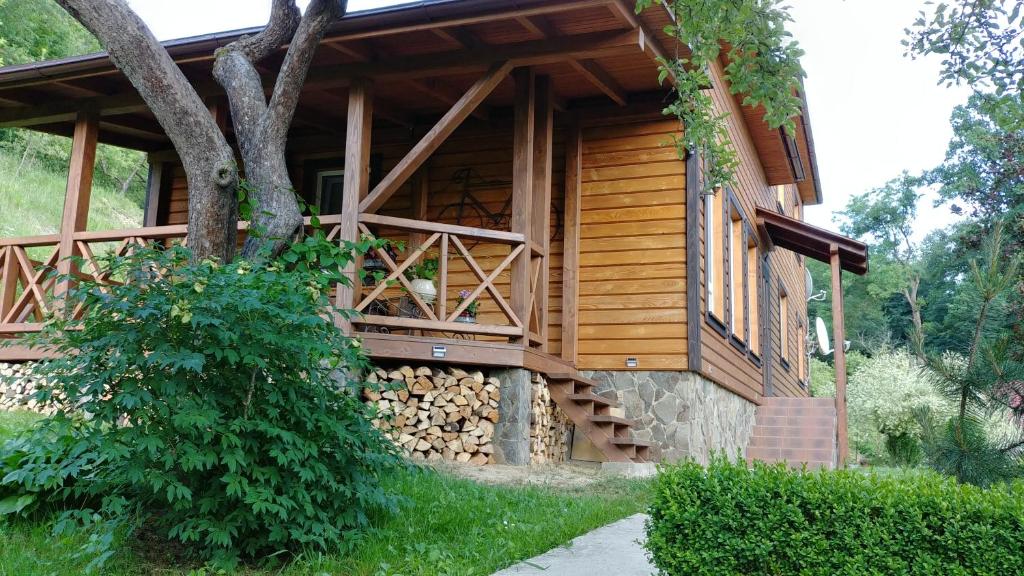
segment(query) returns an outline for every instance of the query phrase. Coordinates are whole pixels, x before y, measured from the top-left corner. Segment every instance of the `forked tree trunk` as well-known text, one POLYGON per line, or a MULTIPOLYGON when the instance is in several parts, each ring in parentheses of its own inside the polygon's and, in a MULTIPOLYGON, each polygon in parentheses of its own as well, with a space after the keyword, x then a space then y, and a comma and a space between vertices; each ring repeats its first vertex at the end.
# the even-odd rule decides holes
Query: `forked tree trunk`
MULTIPOLYGON (((302 17, 294 0, 274 0, 269 25, 255 36, 243 38, 218 51, 213 73, 228 95, 235 132, 254 206, 254 227, 260 234, 248 240, 243 253, 248 257, 257 254, 265 243, 271 242, 270 250, 276 252, 290 238, 301 231, 301 216, 286 167, 285 148, 287 134, 313 54, 329 25, 344 14, 347 4, 344 0, 313 0, 302 17), (286 44, 290 46, 268 103, 255 64, 286 44)), ((115 64, 138 91, 170 139, 181 160, 189 182, 189 244, 195 261, 210 257, 230 262, 234 255, 237 234, 239 169, 232 149, 200 97, 165 50, 125 0, 55 0, 99 39, 115 64)))
POLYGON ((227 261, 233 257, 236 236, 238 171, 231 148, 200 97, 142 20, 129 8, 125 0, 56 0, 64 9, 90 31, 107 50, 113 63, 123 72, 149 107, 174 146, 182 162, 189 184, 189 244, 195 260, 211 257, 227 261))

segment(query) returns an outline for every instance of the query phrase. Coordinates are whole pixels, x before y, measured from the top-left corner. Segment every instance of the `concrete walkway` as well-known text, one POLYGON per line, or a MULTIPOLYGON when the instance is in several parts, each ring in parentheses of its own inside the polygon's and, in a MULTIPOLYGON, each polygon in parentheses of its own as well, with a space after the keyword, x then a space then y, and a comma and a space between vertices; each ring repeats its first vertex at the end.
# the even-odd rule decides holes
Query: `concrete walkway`
POLYGON ((577 537, 568 544, 496 573, 492 576, 546 575, 551 576, 651 576, 657 572, 649 562, 641 543, 645 537, 644 526, 646 515, 638 514, 577 537))

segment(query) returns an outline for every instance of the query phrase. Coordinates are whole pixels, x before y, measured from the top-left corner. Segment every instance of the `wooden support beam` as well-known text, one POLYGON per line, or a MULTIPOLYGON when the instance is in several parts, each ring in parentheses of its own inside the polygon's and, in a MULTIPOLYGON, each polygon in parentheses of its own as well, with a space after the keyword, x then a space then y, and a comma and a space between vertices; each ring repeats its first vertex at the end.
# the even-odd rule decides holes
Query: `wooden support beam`
MULTIPOLYGON (((69 276, 73 271, 72 262, 68 259, 75 255, 74 233, 87 230, 88 215, 94 171, 97 141, 99 129, 98 116, 94 111, 86 110, 78 113, 75 123, 69 166, 65 200, 61 224, 57 268, 60 275, 69 276)), ((70 286, 70 281, 65 279, 57 284, 54 296, 58 302, 65 296, 70 286)))
POLYGON ((533 296, 538 322, 537 331, 542 341, 541 351, 548 351, 548 339, 549 279, 551 223, 553 124, 553 91, 550 76, 537 76, 535 80, 535 106, 533 174, 532 228, 531 235, 532 242, 540 246, 541 252, 539 256, 539 272, 533 296))
POLYGON ((398 57, 381 60, 324 66, 310 70, 306 87, 319 89, 347 85, 351 77, 366 77, 381 81, 387 80, 404 81, 447 74, 465 74, 487 69, 495 63, 509 61, 513 67, 535 66, 560 62, 573 58, 582 59, 635 54, 641 35, 637 30, 622 31, 615 30, 567 36, 555 37, 541 41, 536 40, 512 44, 488 46, 470 50, 463 49, 420 56, 398 57))
POLYGON ((566 140, 564 198, 564 227, 562 285, 562 323, 561 356, 564 360, 575 363, 577 359, 578 339, 578 315, 581 199, 582 185, 582 131, 578 117, 570 124, 566 140))
MULTIPOLYGON (((592 59, 569 59, 567 62, 591 83, 607 95, 620 106, 625 106, 627 94, 613 77, 592 59)), ((559 30, 545 16, 518 17, 517 22, 525 29, 536 37, 543 39, 559 36, 559 30)))
POLYGON ((460 99, 390 172, 360 204, 360 212, 375 212, 389 199, 430 156, 462 123, 477 106, 505 79, 512 67, 511 63, 503 62, 492 66, 488 72, 472 86, 460 99))
POLYGON ((598 64, 592 60, 569 60, 570 65, 588 80, 592 84, 599 89, 620 106, 625 106, 627 103, 627 94, 614 78, 598 64))
POLYGON ((142 112, 148 109, 138 94, 133 92, 109 97, 104 97, 85 100, 64 100, 33 106, 24 106, 0 109, 0 128, 33 126, 72 121, 76 119, 80 110, 90 109, 100 116, 112 116, 142 112))
MULTIPOLYGON (((511 231, 523 235, 525 245, 530 246, 532 242, 533 227, 531 215, 533 206, 535 126, 536 119, 535 78, 533 70, 529 68, 521 68, 514 71, 515 88, 513 134, 513 191, 512 196, 511 231)), ((528 332, 531 315, 531 286, 532 276, 530 251, 526 250, 515 260, 511 268, 511 285, 510 304, 516 315, 524 321, 524 331, 528 332)), ((523 339, 526 348, 530 346, 528 336, 523 339)))
MULTIPOLYGON (((345 149, 345 161, 344 184, 339 239, 343 242, 354 242, 358 240, 359 210, 360 201, 366 194, 369 188, 370 168, 370 157, 373 111, 372 84, 367 80, 355 80, 349 90, 349 103, 345 149)), ((352 309, 355 303, 356 297, 361 292, 358 271, 359 262, 352 262, 345 271, 345 275, 350 279, 350 286, 339 285, 336 294, 336 307, 344 309, 352 309)), ((342 318, 339 322, 340 328, 351 335, 351 322, 342 318)))
MULTIPOLYGON (((640 44, 642 49, 656 62, 660 60, 670 60, 670 54, 661 43, 657 36, 639 18, 632 6, 634 2, 625 0, 614 0, 613 11, 619 16, 624 19, 634 28, 640 32, 640 44)), ((674 85, 677 81, 676 78, 670 73, 669 78, 674 85)), ((667 7, 662 6, 661 9, 667 9, 667 7)), ((658 9, 656 6, 650 9, 658 9)))
POLYGON ((830 257, 832 288, 832 312, 836 390, 835 398, 837 417, 837 468, 845 468, 848 453, 847 390, 847 380, 845 340, 844 308, 842 286, 842 270, 838 245, 832 244, 830 248, 830 257))

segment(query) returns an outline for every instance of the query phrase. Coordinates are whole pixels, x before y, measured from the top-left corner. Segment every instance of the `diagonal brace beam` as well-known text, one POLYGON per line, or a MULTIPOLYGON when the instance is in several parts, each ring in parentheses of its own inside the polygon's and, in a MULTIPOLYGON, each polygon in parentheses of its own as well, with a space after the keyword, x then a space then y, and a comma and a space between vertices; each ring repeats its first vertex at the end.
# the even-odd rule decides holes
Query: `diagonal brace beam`
POLYGON ((486 74, 475 83, 374 189, 359 205, 360 212, 375 212, 387 202, 393 195, 447 139, 462 123, 493 91, 507 76, 513 67, 510 61, 493 64, 486 74))

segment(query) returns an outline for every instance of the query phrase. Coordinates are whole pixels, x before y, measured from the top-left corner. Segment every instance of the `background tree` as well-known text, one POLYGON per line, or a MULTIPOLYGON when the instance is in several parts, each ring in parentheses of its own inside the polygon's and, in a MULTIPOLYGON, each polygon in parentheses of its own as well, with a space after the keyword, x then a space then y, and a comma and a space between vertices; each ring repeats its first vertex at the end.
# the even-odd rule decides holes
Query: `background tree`
POLYGON ((951 2, 938 2, 928 11, 923 10, 908 31, 908 38, 904 43, 907 47, 908 54, 915 57, 930 54, 937 54, 943 56, 941 78, 947 85, 958 84, 992 86, 998 93, 1013 92, 1020 94, 1024 88, 1024 0, 958 0, 951 2))
MULTIPOLYGON (((242 252, 246 256, 256 256, 264 243, 271 243, 277 251, 302 230, 302 217, 286 167, 284 152, 286 138, 314 52, 330 24, 346 13, 347 0, 312 0, 303 16, 294 0, 272 0, 270 22, 261 32, 234 42, 217 51, 213 74, 227 94, 246 179, 252 184, 246 189, 254 206, 252 226, 261 233, 250 235, 242 252), (268 100, 256 64, 287 44, 287 51, 268 100)), ((131 9, 125 0, 56 0, 64 9, 98 38, 113 62, 135 87, 169 137, 182 162, 189 184, 189 243, 196 260, 214 257, 230 262, 235 250, 239 173, 234 151, 205 106, 200 96, 142 20, 131 9)))
POLYGON ((997 226, 987 244, 983 260, 971 260, 971 276, 965 294, 971 297, 975 318, 968 347, 955 354, 934 355, 928 363, 934 378, 934 389, 954 406, 954 415, 948 419, 928 412, 922 414, 920 420, 925 431, 924 443, 930 464, 940 472, 956 477, 959 481, 983 486, 1021 476, 1024 471, 1024 432, 1019 423, 1021 407, 1019 401, 1024 391, 1024 366, 1012 358, 1009 337, 1000 328, 1005 322, 1005 296, 1016 282, 1020 261, 1019 255, 1007 260, 1003 252, 1001 227, 997 226), (1000 429, 989 425, 993 421, 1008 424, 1000 429))
POLYGON ((917 203, 921 196, 917 188, 919 181, 906 173, 881 187, 851 198, 845 210, 839 213, 843 233, 865 240, 872 246, 876 258, 873 264, 871 290, 876 298, 883 299, 894 292, 902 295, 909 307, 912 326, 909 338, 915 353, 924 360, 924 337, 919 294, 921 282, 921 273, 918 264, 918 251, 912 237, 917 214, 917 203), (878 253, 885 256, 881 259, 877 258, 878 253))

